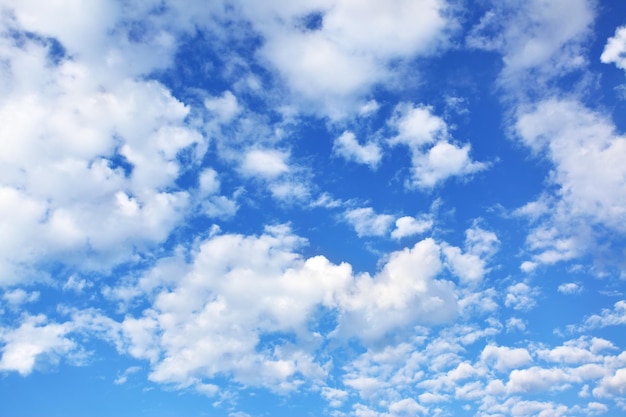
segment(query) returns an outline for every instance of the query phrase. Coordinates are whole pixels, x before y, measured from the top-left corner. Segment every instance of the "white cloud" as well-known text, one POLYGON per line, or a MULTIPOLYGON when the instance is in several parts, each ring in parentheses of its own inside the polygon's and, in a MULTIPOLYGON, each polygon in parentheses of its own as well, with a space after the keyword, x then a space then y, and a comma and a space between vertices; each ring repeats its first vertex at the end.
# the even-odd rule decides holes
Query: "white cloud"
POLYGON ((140 371, 141 369, 140 367, 136 366, 131 366, 126 369, 123 373, 114 380, 114 384, 121 385, 121 384, 125 384, 127 381, 129 376, 140 371))
POLYGON ((460 248, 443 244, 443 250, 448 266, 461 281, 465 284, 475 284, 481 281, 486 273, 488 272, 487 263, 492 256, 497 252, 500 243, 495 233, 484 230, 475 223, 472 227, 466 230, 465 253, 462 252, 460 248))
POLYGON ((218 193, 221 185, 218 177, 218 173, 213 169, 209 168, 205 168, 199 175, 199 188, 202 195, 208 195, 218 193))
POLYGON ((583 288, 580 284, 575 283, 571 282, 573 283, 564 283, 559 285, 557 289, 558 289, 558 291, 564 294, 577 294, 581 292, 583 288))
MULTIPOLYGON (((122 322, 126 350, 137 358, 149 358, 153 363, 150 379, 157 382, 188 386, 197 384, 200 378, 210 378, 224 372, 233 374, 236 381, 247 384, 265 386, 277 391, 291 391, 299 385, 301 378, 320 378, 326 373, 302 347, 288 343, 269 350, 258 346, 260 336, 277 332, 292 332, 310 342, 314 341, 306 330, 307 320, 317 304, 332 308, 337 305, 337 293, 351 281, 350 265, 332 265, 324 257, 316 257, 305 260, 292 251, 303 242, 283 227, 273 227, 263 236, 218 235, 205 241, 200 246, 188 271, 174 281, 161 281, 167 276, 153 275, 151 286, 156 291, 153 306, 138 318, 128 317, 122 322)), ((185 261, 179 257, 177 269, 183 268, 185 261)))
POLYGON ((392 416, 414 416, 420 414, 425 414, 429 411, 425 407, 417 403, 413 398, 407 398, 402 400, 395 402, 389 405, 389 410, 392 416))
POLYGON ((0 135, 14 139, 3 143, 0 155, 0 197, 1 227, 5 231, 0 248, 0 282, 5 283, 40 278, 32 271, 38 263, 52 259, 86 270, 104 270, 120 262, 132 259, 134 253, 163 241, 180 219, 188 203, 188 194, 172 189, 181 169, 177 156, 179 151, 192 148, 204 140, 198 132, 185 126, 189 109, 158 83, 121 78, 112 83, 80 60, 63 60, 55 66, 50 66, 46 57, 46 47, 28 39, 21 48, 13 44, 3 51, 10 67, 14 64, 29 66, 24 72, 12 71, 9 90, 0 104, 0 117, 5 121, 0 127, 0 135))
POLYGON ((0 371, 15 371, 23 375, 27 375, 31 373, 39 361, 44 360, 55 361, 58 357, 66 355, 76 348, 76 344, 65 336, 72 329, 66 324, 48 323, 47 318, 41 314, 37 316, 25 316, 18 328, 9 330, 1 328, 0 335, 0 340, 4 346, 2 348, 2 355, 0 359, 0 371))
POLYGON ((409 104, 402 104, 397 107, 394 116, 388 123, 397 129, 397 136, 389 140, 391 144, 404 144, 412 148, 418 148, 435 143, 438 140, 448 138, 448 130, 445 121, 432 113, 432 108, 423 105, 413 106, 409 104))
POLYGON ((526 324, 522 319, 514 317, 510 317, 512 318, 507 319, 506 325, 507 329, 507 332, 510 332, 516 330, 524 332, 526 329, 526 324))
POLYGON ((344 213, 344 219, 353 226, 359 237, 368 236, 381 236, 386 235, 393 221, 394 216, 385 214, 376 214, 374 210, 370 207, 358 208, 349 210, 344 213))
POLYGON ((552 197, 542 196, 538 204, 551 208, 547 213, 543 210, 530 218, 539 224, 528 235, 528 247, 535 252, 532 259, 533 264, 549 264, 575 258, 585 253, 598 237, 593 237, 591 225, 601 225, 614 233, 626 234, 623 218, 626 213, 626 167, 622 162, 626 156, 626 138, 617 134, 613 123, 605 117, 572 100, 549 99, 540 102, 532 109, 521 111, 517 119, 516 128, 521 141, 537 154, 544 156, 555 165, 548 180, 558 188, 552 197))
POLYGON ((356 4, 347 0, 333 2, 318 0, 307 3, 294 3, 287 6, 283 2, 245 3, 241 9, 266 40, 259 53, 283 76, 297 103, 308 104, 314 110, 338 118, 358 107, 358 99, 375 83, 383 83, 391 77, 386 65, 392 60, 401 60, 431 52, 443 37, 448 22, 445 14, 446 4, 439 0, 424 0, 420 1, 398 0, 384 4, 370 0, 356 4), (315 30, 304 30, 298 22, 312 12, 321 12, 323 24, 315 30))
POLYGON ((480 356, 481 361, 489 365, 500 372, 506 371, 532 363, 532 358, 527 350, 523 348, 512 348, 490 344, 484 348, 480 356))
POLYGON ((560 390, 566 387, 571 383, 580 379, 563 369, 557 368, 550 368, 548 369, 535 366, 525 369, 516 369, 511 372, 506 387, 508 393, 520 393, 537 392, 547 390, 560 390))
POLYGON ((460 146, 450 142, 447 125, 440 117, 434 115, 431 108, 424 106, 415 106, 405 103, 397 106, 394 116, 388 121, 389 125, 397 131, 397 136, 388 140, 391 145, 405 145, 409 147, 412 157, 412 179, 409 184, 413 187, 429 189, 434 187, 448 178, 456 176, 467 176, 488 168, 485 163, 472 161, 469 155, 471 145, 460 146))
POLYGON ((471 253, 463 253, 460 248, 452 246, 444 246, 443 251, 448 265, 455 275, 459 277, 462 283, 467 284, 480 282, 486 273, 486 262, 476 255, 471 253))
POLYGON ((404 216, 395 220, 395 229, 391 233, 391 238, 398 239, 423 233, 431 229, 433 225, 433 219, 429 216, 426 215, 418 217, 404 216))
POLYGON ((424 154, 413 158, 413 166, 414 185, 423 188, 431 188, 446 179, 452 176, 465 176, 485 169, 487 165, 477 162, 472 162, 469 156, 470 146, 466 145, 462 147, 446 142, 439 142, 424 154))
POLYGON ((568 364, 583 364, 597 362, 599 362, 603 359, 589 349, 593 347, 586 339, 582 338, 580 339, 566 342, 564 345, 555 347, 551 349, 541 349, 537 350, 537 356, 544 361, 555 362, 563 365, 568 364))
POLYGON ((621 325, 626 324, 626 301, 622 300, 615 303, 612 309, 603 309, 601 314, 597 315, 597 314, 592 315, 586 319, 580 331, 582 331, 610 326, 621 325))
POLYGON ((622 396, 626 395, 626 368, 622 368, 616 370, 613 374, 605 376, 600 383, 599 386, 592 391, 595 397, 604 398, 610 397, 614 395, 618 396, 622 396))
POLYGON ((334 141, 333 148, 333 153, 345 159, 345 160, 367 165, 372 169, 376 169, 382 158, 382 150, 376 143, 372 142, 362 145, 358 142, 354 134, 350 131, 346 131, 334 141))
POLYGON ((359 109, 359 114, 362 116, 367 116, 375 113, 380 107, 379 103, 375 100, 373 99, 361 105, 359 109))
POLYGON ((508 287, 505 299, 505 306, 517 310, 525 311, 533 308, 536 306, 536 302, 535 298, 538 294, 538 290, 522 282, 520 282, 508 287))
POLYGON ((219 97, 209 98, 204 101, 205 108, 216 115, 221 122, 226 123, 232 120, 241 110, 236 97, 230 91, 226 91, 223 95, 219 97))
MULTIPOLYGON (((150 380, 180 386, 196 386, 201 379, 207 380, 223 373, 232 375, 233 380, 247 385, 264 386, 279 392, 292 391, 305 381, 323 380, 328 372, 312 350, 321 340, 321 335, 310 330, 311 317, 321 308, 337 315, 338 325, 331 337, 356 337, 367 342, 378 340, 390 331, 408 329, 418 323, 444 323, 454 319, 457 310, 454 286, 451 282, 436 280, 441 268, 439 248, 431 238, 420 242, 412 248, 392 253, 376 275, 354 275, 349 264, 334 265, 321 256, 304 259, 294 251, 304 242, 283 225, 269 228, 262 236, 216 235, 200 243, 191 260, 187 263, 184 252, 156 266, 137 281, 135 286, 109 291, 110 296, 131 297, 148 296, 153 304, 137 317, 128 314, 118 327, 122 337, 110 335, 122 351, 151 363, 150 380), (293 335, 294 339, 274 342, 271 348, 263 345, 261 339, 276 332, 293 335)), ((342 400, 341 391, 326 390, 324 395, 333 402, 342 400)), ((352 384, 362 384, 355 379, 352 384)))
MULTIPOLYGON (((594 3, 587 0, 558 0, 552 1, 532 0, 525 2, 493 2, 493 8, 485 13, 478 24, 471 30, 466 40, 468 46, 481 49, 496 50, 502 53, 504 66, 500 80, 510 87, 526 89, 530 87, 522 83, 527 73, 532 70, 539 70, 543 76, 551 77, 581 66, 585 63, 581 43, 589 33, 595 16, 594 3)), ((535 73, 535 83, 542 86, 541 78, 535 73)))
POLYGON ((348 392, 343 390, 327 387, 323 387, 321 393, 322 397, 328 401, 330 406, 334 408, 341 407, 347 399, 349 394, 348 392))
POLYGON ((622 26, 617 28, 614 36, 608 39, 600 58, 601 62, 608 64, 609 63, 614 63, 619 68, 626 70, 626 26, 622 26))
POLYGON ((351 296, 344 299, 342 306, 344 311, 340 323, 340 329, 343 334, 358 336, 366 340, 375 340, 385 335, 388 331, 418 323, 432 324, 449 322, 455 318, 458 313, 457 297, 451 282, 436 279, 442 268, 440 249, 433 239, 425 239, 415 244, 413 248, 392 253, 383 268, 373 279, 365 274, 357 279, 351 296))
POLYGON ((243 158, 240 169, 245 176, 258 176, 263 178, 272 179, 289 171, 289 167, 287 163, 289 156, 290 155, 286 152, 270 149, 253 149, 246 152, 243 158))
POLYGON ((40 295, 39 291, 28 292, 20 288, 10 290, 5 291, 1 298, 8 303, 11 308, 15 308, 19 307, 23 304, 27 303, 31 303, 37 301, 40 295))

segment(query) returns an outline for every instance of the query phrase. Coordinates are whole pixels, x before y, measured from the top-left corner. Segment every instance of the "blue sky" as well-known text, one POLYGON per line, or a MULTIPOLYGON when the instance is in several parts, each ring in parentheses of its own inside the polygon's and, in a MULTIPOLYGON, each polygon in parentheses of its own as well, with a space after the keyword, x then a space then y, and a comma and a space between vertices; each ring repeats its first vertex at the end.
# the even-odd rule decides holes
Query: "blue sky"
POLYGON ((451 416, 611 416, 626 412, 626 78, 626 5, 619 1, 563 0, 498 1, 392 0, 226 1, 2 0, 0 12, 0 414, 15 416, 313 416, 352 417, 451 416))

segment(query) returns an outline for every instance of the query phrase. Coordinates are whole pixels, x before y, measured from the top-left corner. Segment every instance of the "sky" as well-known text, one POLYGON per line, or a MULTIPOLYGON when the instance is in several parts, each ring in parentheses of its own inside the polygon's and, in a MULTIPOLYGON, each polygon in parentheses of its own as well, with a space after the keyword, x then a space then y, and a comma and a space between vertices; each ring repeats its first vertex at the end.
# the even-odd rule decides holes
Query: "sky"
POLYGON ((212 0, 0 0, 0 415, 18 417, 209 416, 213 417, 612 416, 626 414, 626 3, 620 0, 212 0))

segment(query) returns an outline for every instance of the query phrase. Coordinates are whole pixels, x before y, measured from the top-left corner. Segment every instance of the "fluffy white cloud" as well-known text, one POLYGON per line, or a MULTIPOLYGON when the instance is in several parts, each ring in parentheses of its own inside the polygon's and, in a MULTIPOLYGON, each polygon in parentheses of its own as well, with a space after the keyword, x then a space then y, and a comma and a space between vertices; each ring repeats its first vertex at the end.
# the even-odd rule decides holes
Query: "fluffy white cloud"
POLYGON ((376 340, 392 330, 418 323, 431 324, 448 322, 456 317, 458 310, 457 298, 452 282, 435 279, 442 269, 440 247, 431 239, 425 239, 415 244, 413 248, 392 253, 381 271, 372 279, 368 276, 362 276, 357 279, 351 296, 342 301, 343 312, 340 322, 340 329, 343 334, 358 336, 368 340, 376 340))
POLYGON ((336 118, 356 109, 359 97, 375 84, 387 81, 392 76, 386 67, 391 60, 401 60, 428 53, 442 40, 449 21, 445 15, 446 3, 440 0, 423 0, 419 1, 397 0, 383 4, 370 0, 356 4, 348 0, 331 1, 318 0, 311 2, 293 2, 288 5, 278 1, 258 3, 244 1, 240 8, 265 39, 260 54, 285 80, 297 102, 309 104, 313 109, 336 118), (320 23, 316 28, 306 28, 306 17, 318 12, 320 23))
POLYGON ((601 328, 609 326, 621 325, 626 324, 626 301, 623 300, 616 302, 612 309, 603 309, 601 314, 596 314, 592 315, 586 319, 580 331, 582 331, 590 329, 601 328))
POLYGON ((475 284, 481 281, 484 276, 488 271, 487 262, 497 251, 500 243, 495 233, 484 230, 476 224, 471 228, 466 230, 465 253, 458 247, 443 245, 443 250, 448 266, 461 281, 466 284, 475 284))
POLYGON ((30 292, 30 293, 20 288, 16 288, 16 289, 5 291, 1 298, 12 308, 19 308, 22 304, 36 302, 40 295, 39 291, 30 292))
POLYGON ((565 388, 570 383, 580 381, 577 377, 566 370, 559 368, 543 368, 535 366, 525 369, 516 369, 511 372, 506 387, 508 393, 515 393, 536 392, 544 390, 559 390, 565 388))
MULTIPOLYGON (((466 39, 466 43, 471 47, 500 51, 503 56, 504 69, 501 75, 501 80, 510 87, 529 88, 521 83, 525 76, 524 72, 535 70, 548 77, 579 67, 585 63, 581 42, 588 35, 595 16, 594 2, 586 0, 558 0, 552 1, 533 0, 524 2, 494 2, 492 7, 472 30, 466 39)), ((535 74, 535 83, 542 84, 535 74)))
POLYGON ((226 91, 221 97, 207 98, 204 102, 205 107, 213 114, 217 116, 220 121, 225 123, 231 121, 241 110, 236 97, 230 91, 226 91))
POLYGON ((531 206, 526 206, 518 213, 530 216, 537 224, 528 237, 528 245, 535 253, 532 260, 533 264, 550 264, 560 261, 572 259, 583 254, 597 238, 591 230, 591 225, 601 225, 614 233, 625 234, 626 230, 623 219, 626 214, 626 167, 622 162, 626 156, 626 138, 616 133, 613 123, 602 115, 587 108, 574 100, 548 99, 519 114, 516 127, 520 139, 537 154, 545 157, 555 165, 548 180, 558 188, 554 195, 541 197, 540 201, 531 206), (545 207, 536 211, 534 207, 545 207))
POLYGON ((322 397, 326 399, 331 407, 336 408, 342 406, 347 399, 349 395, 347 391, 342 390, 328 387, 323 387, 321 393, 322 397))
MULTIPOLYGON (((188 263, 184 253, 159 263, 134 284, 110 290, 109 295, 126 303, 133 298, 147 296, 153 304, 138 317, 128 315, 109 335, 122 350, 137 358, 150 360, 151 366, 150 379, 156 382, 195 387, 204 379, 227 374, 240 383, 263 386, 279 392, 291 391, 306 381, 324 379, 327 371, 323 362, 313 352, 324 336, 310 326, 321 310, 337 316, 337 328, 322 330, 331 338, 357 337, 365 342, 374 342, 390 332, 410 328, 418 323, 444 323, 454 318, 457 310, 453 283, 436 279, 442 267, 439 246, 431 239, 422 240, 412 248, 392 253, 380 271, 374 277, 368 274, 354 275, 349 264, 334 265, 321 256, 304 259, 295 250, 304 242, 283 225, 269 228, 262 236, 216 235, 201 243, 188 263), (277 339, 268 346, 262 340, 274 334, 291 335, 283 340, 277 339)), ((324 395, 331 401, 341 401, 341 391, 326 390, 324 395)))
POLYGON ((451 142, 446 123, 439 117, 433 114, 431 108, 423 106, 414 106, 407 103, 398 105, 392 118, 388 121, 389 125, 397 131, 397 135, 389 140, 390 145, 404 145, 409 147, 412 157, 412 177, 409 186, 429 189, 434 187, 448 178, 457 176, 464 177, 488 168, 485 163, 472 161, 469 155, 471 145, 460 146, 451 142))
POLYGON ((626 395, 626 366, 625 368, 617 369, 614 373, 603 378, 599 386, 595 389, 593 391, 594 396, 605 398, 613 396, 613 395, 622 396, 626 395))
POLYGON ((395 402, 389 405, 389 411, 392 416, 413 416, 421 414, 425 414, 429 411, 425 407, 417 403, 413 398, 407 398, 402 400, 395 402))
POLYGON ((357 163, 368 165, 371 169, 376 169, 382 158, 382 150, 376 143, 372 142, 362 145, 358 142, 354 134, 350 131, 346 131, 334 141, 333 150, 334 154, 343 158, 348 161, 353 161, 357 163))
POLYGON ((466 176, 484 170, 487 166, 483 163, 472 161, 469 155, 470 145, 459 146, 448 142, 438 142, 424 154, 413 156, 413 185, 422 188, 431 188, 450 177, 457 176, 466 176))
POLYGON ((349 210, 344 213, 344 219, 353 226, 359 237, 366 236, 382 236, 386 234, 390 228, 394 218, 394 216, 386 214, 376 214, 374 210, 370 207, 358 208, 349 210))
POLYGON ((510 348, 502 346, 498 346, 490 344, 484 348, 480 356, 481 360, 495 369, 500 372, 506 371, 526 365, 532 362, 532 358, 527 350, 523 348, 510 348))
POLYGON ((182 170, 178 155, 184 149, 199 158, 204 139, 200 133, 186 124, 190 110, 159 83, 142 79, 140 75, 169 66, 175 45, 172 36, 162 26, 175 30, 176 25, 166 25, 160 18, 149 13, 152 7, 96 1, 87 8, 80 4, 73 4, 73 13, 63 17, 64 25, 56 24, 60 12, 59 4, 25 1, 4 6, 3 21, 22 41, 16 42, 8 32, 3 32, 0 47, 2 61, 3 94, 0 103, 0 137, 12 139, 2 141, 0 155, 0 227, 4 231, 0 251, 0 280, 2 284, 21 282, 43 277, 36 265, 52 260, 86 270, 106 270, 121 262, 131 260, 145 249, 165 240, 174 226, 178 224, 188 206, 189 192, 177 191, 176 182, 182 170), (142 20, 142 42, 132 41, 131 21, 142 20), (64 52, 52 51, 57 41, 64 52))
POLYGON ((536 303, 535 297, 538 295, 538 290, 522 282, 520 282, 508 287, 505 299, 505 306, 517 310, 523 310, 521 311, 529 310, 535 307, 536 303))
POLYGON ((29 375, 38 362, 47 360, 52 362, 76 349, 77 345, 65 336, 72 329, 66 324, 49 323, 46 317, 42 315, 36 316, 25 316, 17 329, 0 329, 0 340, 3 345, 1 350, 2 354, 0 361, 0 371, 15 371, 23 375, 29 375))
POLYGON ((388 123, 397 129, 397 135, 389 141, 392 144, 404 144, 411 148, 420 148, 432 144, 438 140, 446 139, 448 135, 448 129, 446 124, 443 119, 433 114, 431 108, 423 105, 413 106, 409 104, 402 104, 397 107, 394 116, 388 123))
POLYGON ((617 28, 614 36, 608 39, 602 54, 600 58, 602 63, 614 63, 619 68, 626 70, 626 25, 621 27, 617 28))
POLYGON ((417 218, 409 216, 405 216, 398 218, 395 222, 395 229, 391 233, 391 237, 395 239, 401 239, 401 238, 423 233, 431 229, 433 225, 433 219, 429 216, 421 216, 417 218))
POLYGON ((583 288, 580 284, 575 283, 571 282, 573 283, 564 283, 559 285, 557 289, 558 289, 558 291, 564 294, 576 294, 581 292, 583 288))
POLYGON ((245 153, 241 166, 241 170, 244 175, 251 176, 257 176, 270 179, 274 178, 289 171, 289 167, 287 161, 289 157, 288 153, 270 149, 252 149, 245 153))

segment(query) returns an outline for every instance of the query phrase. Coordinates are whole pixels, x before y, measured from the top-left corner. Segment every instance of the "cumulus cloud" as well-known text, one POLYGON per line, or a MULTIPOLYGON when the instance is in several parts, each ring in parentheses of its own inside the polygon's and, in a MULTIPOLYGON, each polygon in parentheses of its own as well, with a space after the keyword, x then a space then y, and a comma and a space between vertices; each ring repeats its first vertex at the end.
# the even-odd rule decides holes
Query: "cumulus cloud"
POLYGON ((357 5, 349 1, 340 0, 336 2, 318 1, 306 3, 295 3, 287 7, 277 2, 258 4, 248 1, 242 7, 242 11, 266 40, 259 53, 280 73, 293 95, 296 102, 310 105, 314 109, 337 119, 358 108, 359 98, 373 85, 387 81, 391 76, 386 65, 392 60, 402 60, 429 53, 445 36, 444 32, 449 23, 445 13, 446 4, 439 0, 424 0, 417 2, 405 0, 397 0, 383 5, 375 1, 362 2, 357 5), (314 30, 303 29, 301 19, 313 13, 319 13, 321 22, 314 30))
POLYGON ((575 283, 571 282, 573 283, 564 283, 559 285, 557 289, 558 289, 558 291, 564 294, 577 294, 581 292, 583 288, 580 284, 575 283))
POLYGON ((450 322, 458 315, 457 297, 452 282, 436 279, 442 268, 440 249, 433 239, 424 239, 412 247, 391 254, 384 267, 373 280, 367 276, 363 276, 356 280, 352 295, 344 299, 342 316, 340 327, 342 333, 361 337, 365 339, 375 340, 385 335, 388 331, 415 323, 433 324, 450 322))
POLYGON ((15 138, 11 143, 3 143, 0 197, 3 219, 14 219, 3 227, 6 231, 3 243, 0 280, 7 282, 9 276, 29 277, 27 273, 11 273, 13 269, 25 264, 35 265, 50 255, 85 269, 106 267, 132 255, 132 247, 139 248, 162 241, 180 218, 188 200, 187 192, 165 189, 172 186, 180 171, 177 152, 201 142, 201 135, 183 125, 188 109, 161 86, 155 83, 129 81, 106 92, 81 85, 90 75, 85 72, 72 73, 76 64, 66 63, 53 74, 58 77, 52 82, 62 88, 60 93, 48 94, 16 95, 11 103, 0 107, 1 118, 8 120, 0 128, 0 135, 15 138), (103 255, 97 260, 79 255, 86 254, 88 241, 91 251, 103 255), (25 239, 31 250, 16 253, 15 248, 26 247, 25 239))
POLYGON ((580 330, 583 331, 587 329, 593 329, 611 326, 626 324, 626 301, 621 300, 615 303, 612 309, 603 309, 601 314, 596 314, 592 315, 586 319, 580 330))
POLYGON ((532 357, 526 349, 520 348, 511 348, 493 345, 487 345, 483 350, 480 356, 481 361, 488 363, 495 369, 501 372, 520 367, 528 364, 532 362, 532 357))
MULTIPOLYGON (((189 263, 182 254, 158 264, 132 286, 113 289, 109 296, 130 299, 147 295, 152 305, 139 316, 128 315, 117 327, 114 338, 120 349, 137 358, 150 360, 151 366, 150 380, 161 383, 195 387, 201 380, 227 373, 240 383, 267 387, 278 392, 292 391, 306 381, 325 379, 327 369, 312 349, 322 341, 320 334, 310 328, 312 318, 322 309, 337 317, 337 328, 326 330, 327 337, 356 337, 366 342, 374 342, 390 332, 406 329, 419 323, 444 323, 454 319, 457 311, 454 284, 437 278, 442 267, 440 249, 432 239, 426 239, 409 248, 391 254, 380 271, 374 275, 353 273, 350 264, 333 264, 321 255, 304 259, 296 250, 305 242, 284 226, 269 227, 261 236, 217 235, 202 242, 189 263), (262 344, 264 338, 277 333, 293 335, 280 343, 278 338, 271 346, 262 344)), ((342 399, 341 391, 326 389, 324 395, 333 403, 342 399)))
POLYGON ((601 62, 608 64, 609 63, 614 63, 619 68, 626 70, 626 25, 621 27, 617 28, 614 36, 608 39, 600 58, 601 62))
POLYGON ((40 295, 39 291, 28 292, 20 288, 16 288, 16 289, 5 291, 1 298, 12 308, 19 308, 22 304, 36 302, 40 295))
POLYGON ((536 302, 535 298, 538 294, 538 290, 522 282, 520 282, 508 287, 505 299, 505 306, 517 310, 521 310, 523 311, 532 309, 536 306, 536 302))
POLYGON ((226 91, 222 96, 209 98, 205 99, 204 104, 207 110, 209 110, 212 114, 216 115, 220 122, 226 123, 232 120, 241 110, 236 97, 230 91, 226 91))
POLYGON ((465 253, 460 248, 448 245, 444 245, 443 250, 448 266, 460 279, 462 283, 469 284, 475 284, 481 281, 488 271, 487 264, 489 260, 497 251, 500 243, 495 233, 480 228, 477 223, 471 228, 466 230, 465 253))
POLYGON ((431 108, 424 106, 414 106, 406 103, 398 105, 393 116, 388 123, 398 134, 388 140, 391 145, 404 145, 408 147, 412 156, 412 177, 408 184, 412 187, 430 189, 451 177, 464 177, 488 168, 485 163, 471 161, 469 144, 461 146, 451 142, 446 123, 439 117, 433 114, 431 108))
POLYGON ((288 153, 270 149, 252 149, 245 153, 241 166, 241 170, 244 175, 251 176, 257 176, 270 179, 278 176, 289 171, 289 167, 287 163, 289 155, 288 153))
POLYGON ((615 131, 615 125, 604 116, 587 108, 575 100, 559 99, 546 99, 530 109, 521 111, 517 118, 516 129, 520 140, 536 154, 547 159, 554 165, 549 181, 558 188, 552 196, 542 196, 540 200, 521 209, 520 213, 536 220, 537 225, 528 236, 528 247, 535 252, 531 261, 536 264, 551 264, 581 256, 600 236, 595 237, 589 226, 600 225, 620 235, 626 233, 623 218, 626 213, 626 168, 621 161, 626 157, 626 139, 615 131), (530 209, 534 207, 550 207, 549 211, 530 209))
POLYGON ((19 327, 12 329, 0 329, 0 340, 3 345, 1 351, 2 355, 0 359, 0 371, 15 371, 23 375, 29 375, 41 360, 55 361, 77 348, 76 343, 66 337, 71 328, 66 324, 49 323, 46 317, 42 315, 24 317, 19 327))
POLYGON ((528 73, 535 71, 535 83, 542 85, 541 78, 550 78, 581 66, 585 64, 582 44, 589 32, 595 16, 594 3, 587 0, 562 0, 547 2, 540 0, 533 0, 521 3, 517 2, 506 3, 494 2, 492 8, 485 13, 478 24, 471 30, 466 39, 466 44, 471 47, 499 51, 502 55, 504 66, 500 79, 506 86, 522 90, 530 87, 522 83, 528 73))
POLYGON ((370 142, 364 145, 359 144, 353 132, 346 131, 334 141, 333 150, 334 154, 343 158, 348 161, 351 161, 362 164, 367 165, 372 169, 376 169, 382 158, 382 150, 376 143, 370 142))
POLYGON ((345 221, 352 225, 359 237, 368 236, 382 236, 386 235, 394 220, 394 216, 386 214, 376 214, 373 208, 369 207, 363 207, 349 210, 344 213, 344 217, 345 221))
POLYGON ((174 32, 186 29, 149 13, 150 8, 133 3, 116 4, 97 0, 87 8, 76 4, 71 15, 63 16, 64 24, 57 24, 58 5, 26 1, 9 5, 3 19, 14 35, 3 31, 0 51, 2 58, 3 97, 0 101, 1 136, 13 139, 2 143, 0 195, 1 228, 5 231, 0 253, 0 281, 2 285, 45 278, 37 265, 53 260, 84 270, 105 271, 164 241, 181 219, 189 203, 189 192, 178 190, 175 182, 184 171, 178 156, 183 150, 199 159, 204 142, 203 134, 188 125, 190 108, 176 98, 160 83, 141 76, 169 66, 175 50, 174 32), (142 42, 133 41, 132 23, 141 19, 142 42))
POLYGON ((423 233, 431 229, 433 225, 433 219, 429 216, 428 215, 417 217, 405 216, 398 218, 395 222, 395 229, 391 233, 391 237, 395 239, 399 239, 423 233))

